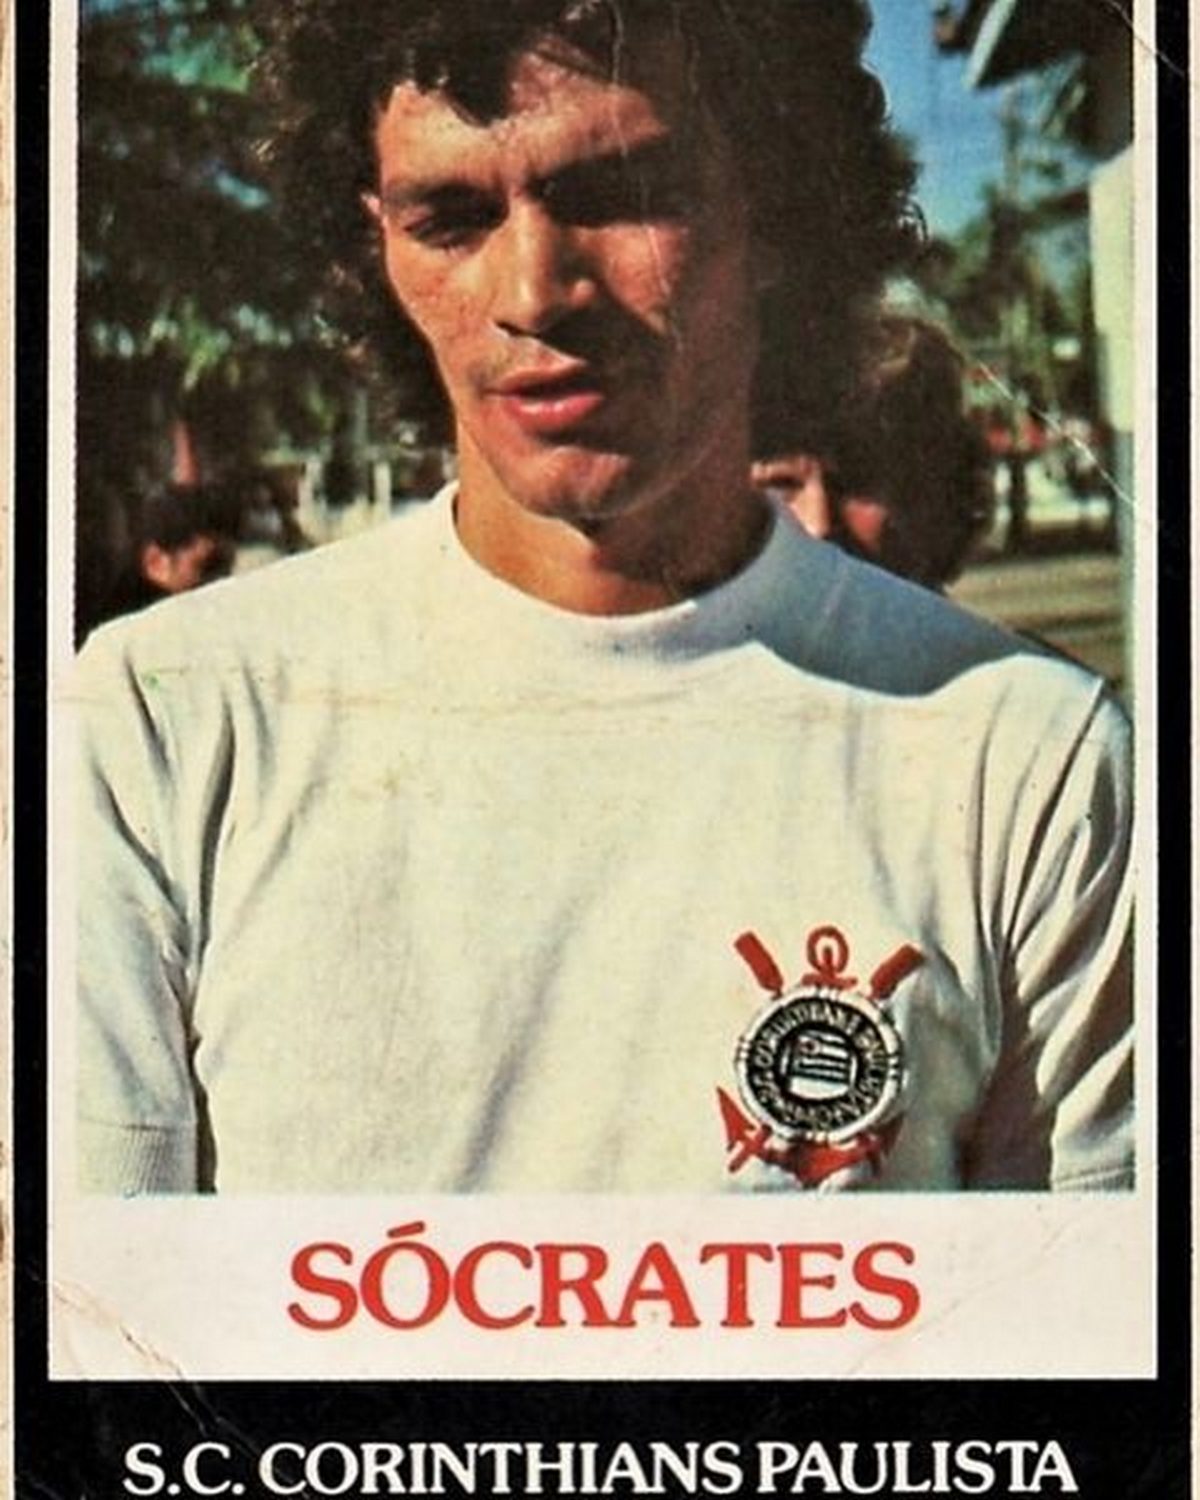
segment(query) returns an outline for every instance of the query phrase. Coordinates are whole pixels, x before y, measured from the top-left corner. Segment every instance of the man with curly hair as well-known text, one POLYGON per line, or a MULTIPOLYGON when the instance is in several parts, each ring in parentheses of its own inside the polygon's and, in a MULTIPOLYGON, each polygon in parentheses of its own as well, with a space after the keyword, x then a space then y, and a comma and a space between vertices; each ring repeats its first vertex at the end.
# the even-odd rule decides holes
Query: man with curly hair
POLYGON ((828 430, 804 433, 804 446, 762 457, 753 465, 752 480, 782 498, 811 535, 830 539, 845 550, 931 588, 942 589, 956 579, 992 521, 993 479, 990 455, 978 425, 964 409, 963 360, 944 333, 921 319, 889 313, 881 316, 872 354, 854 393, 835 410, 828 430))
POLYGON ((750 457, 765 432, 845 399, 878 284, 912 249, 911 170, 885 128, 882 92, 860 63, 868 20, 856 0, 296 0, 269 19, 265 71, 282 123, 270 150, 303 252, 331 266, 328 315, 384 353, 409 413, 447 403, 458 455, 458 482, 392 526, 98 632, 85 653, 79 1157, 83 1182, 100 1191, 762 1191, 785 1188, 1121 1187, 1130 1181, 1128 992, 1124 974, 1129 816, 1123 722, 1097 682, 810 538, 749 485, 750 457))

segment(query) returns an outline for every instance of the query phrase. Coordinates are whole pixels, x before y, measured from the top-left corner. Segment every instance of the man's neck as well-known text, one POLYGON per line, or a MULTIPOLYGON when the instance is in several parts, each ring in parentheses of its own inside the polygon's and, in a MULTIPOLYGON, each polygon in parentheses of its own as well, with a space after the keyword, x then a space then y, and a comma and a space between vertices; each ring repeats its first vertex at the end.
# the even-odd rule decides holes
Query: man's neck
POLYGON ((561 608, 582 614, 613 615, 645 613, 706 592, 739 571, 758 552, 767 534, 769 513, 765 500, 748 486, 747 469, 719 478, 708 470, 678 492, 605 520, 573 523, 532 513, 509 495, 490 472, 461 454, 456 526, 462 545, 483 568, 525 593, 561 608))

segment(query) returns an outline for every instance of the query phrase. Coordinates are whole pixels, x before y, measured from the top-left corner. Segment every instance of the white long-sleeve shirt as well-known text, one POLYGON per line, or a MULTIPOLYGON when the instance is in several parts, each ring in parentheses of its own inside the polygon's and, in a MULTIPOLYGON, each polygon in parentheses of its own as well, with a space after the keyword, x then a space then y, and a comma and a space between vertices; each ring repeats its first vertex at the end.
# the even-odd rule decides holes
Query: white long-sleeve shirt
POLYGON ((1095 680, 928 595, 810 540, 781 515, 763 552, 736 578, 688 603, 634 617, 579 617, 523 595, 482 571, 458 545, 447 495, 382 529, 170 603, 97 632, 83 654, 79 686, 85 768, 80 829, 79 1174, 101 1191, 758 1190, 797 1188, 1118 1187, 1131 1180, 1127 724, 1095 680), (774 1028, 833 1060, 779 1064, 781 1087, 812 1103, 840 1089, 854 1027, 873 1027, 894 1051, 872 1151, 836 1170, 793 1171, 797 1144, 744 1077, 768 990, 798 986, 809 1002, 850 993, 857 1021, 774 1028), (874 970, 899 951, 917 955, 888 997, 862 999, 874 970), (779 970, 773 985, 733 945, 748 931, 779 970))

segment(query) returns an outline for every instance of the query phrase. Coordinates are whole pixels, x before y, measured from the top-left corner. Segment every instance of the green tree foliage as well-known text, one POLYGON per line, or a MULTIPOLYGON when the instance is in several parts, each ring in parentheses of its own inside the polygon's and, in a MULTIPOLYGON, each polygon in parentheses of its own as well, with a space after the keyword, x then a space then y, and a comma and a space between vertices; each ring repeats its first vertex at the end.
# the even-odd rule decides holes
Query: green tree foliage
POLYGON ((105 586, 137 498, 171 478, 171 432, 183 421, 195 440, 205 478, 219 479, 255 463, 274 445, 310 443, 330 429, 351 377, 312 315, 315 269, 288 255, 285 227, 263 181, 256 151, 265 127, 247 80, 257 47, 245 0, 85 0, 79 35, 79 127, 78 446, 80 594, 84 598, 105 586))
POLYGON ((1044 127, 1045 106, 1058 84, 1053 74, 1027 79, 1007 93, 1000 114, 1006 143, 1003 177, 986 189, 982 209, 953 238, 936 241, 924 257, 922 288, 948 311, 962 339, 995 373, 998 389, 1023 390, 1039 405, 1059 406, 1084 396, 1078 366, 1066 367, 1054 357, 1057 343, 1065 336, 1086 344, 1090 314, 1086 292, 1087 210, 1082 160, 1044 127))

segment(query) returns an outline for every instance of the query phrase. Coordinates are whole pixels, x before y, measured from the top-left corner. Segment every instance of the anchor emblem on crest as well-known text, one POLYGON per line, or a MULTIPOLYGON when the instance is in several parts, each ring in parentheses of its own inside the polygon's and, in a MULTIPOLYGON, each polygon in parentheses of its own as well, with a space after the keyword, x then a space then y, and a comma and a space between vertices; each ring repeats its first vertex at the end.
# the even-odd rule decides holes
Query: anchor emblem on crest
POLYGON ((920 951, 905 943, 873 971, 864 987, 850 972, 850 946, 839 928, 827 925, 812 930, 806 944, 807 969, 796 984, 786 986, 781 970, 756 934, 747 931, 734 944, 770 1000, 754 1017, 737 1044, 734 1065, 741 1105, 723 1087, 717 1090, 731 1174, 755 1159, 780 1167, 809 1187, 842 1168, 867 1160, 876 1171, 900 1129, 899 1107, 905 1064, 903 1040, 885 1008, 897 985, 924 962, 920 951))

